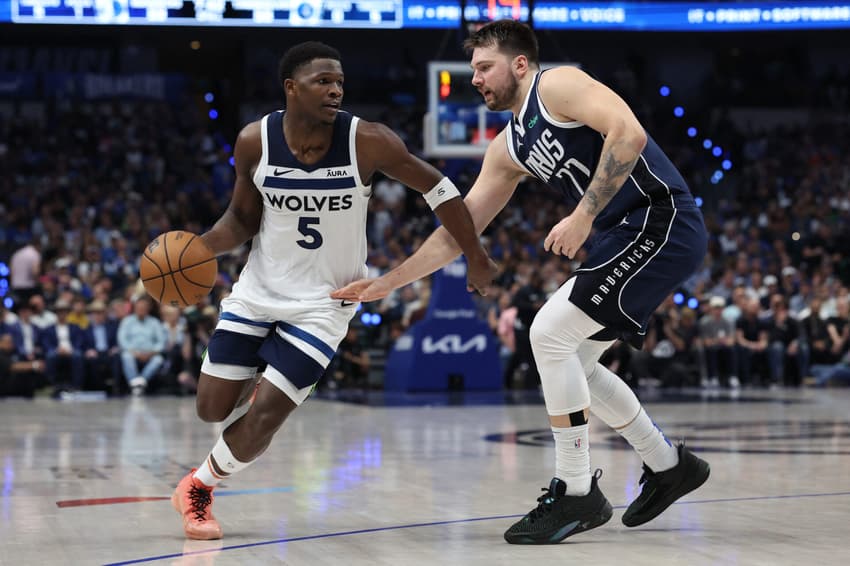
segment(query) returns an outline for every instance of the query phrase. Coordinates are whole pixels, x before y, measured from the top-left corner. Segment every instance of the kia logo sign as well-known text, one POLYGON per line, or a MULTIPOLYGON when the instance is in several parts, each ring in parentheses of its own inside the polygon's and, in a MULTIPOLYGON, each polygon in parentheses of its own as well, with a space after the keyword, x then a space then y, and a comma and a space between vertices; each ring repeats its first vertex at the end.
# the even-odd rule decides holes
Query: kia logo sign
POLYGON ((487 337, 483 334, 479 334, 464 342, 461 336, 457 334, 448 334, 435 341, 431 336, 426 336, 422 341, 422 351, 426 354, 442 353, 443 354, 462 354, 470 351, 483 352, 487 349, 487 337))

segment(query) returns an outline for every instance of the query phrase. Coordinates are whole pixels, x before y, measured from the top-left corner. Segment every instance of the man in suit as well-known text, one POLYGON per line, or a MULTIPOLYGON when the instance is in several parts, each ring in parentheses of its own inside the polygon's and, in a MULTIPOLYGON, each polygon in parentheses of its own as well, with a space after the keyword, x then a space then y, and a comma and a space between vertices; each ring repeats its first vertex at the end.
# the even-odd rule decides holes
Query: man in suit
POLYGON ((54 385, 56 394, 68 389, 66 378, 60 376, 60 369, 65 370, 70 369, 71 377, 71 386, 75 391, 82 388, 84 373, 84 367, 82 354, 85 341, 85 335, 79 327, 68 322, 67 318, 72 307, 67 301, 60 301, 55 304, 54 308, 57 318, 56 323, 45 328, 42 334, 42 344, 45 352, 48 380, 54 385))
POLYGON ((114 387, 119 383, 120 369, 119 349, 117 341, 118 321, 107 318, 106 306, 101 300, 95 300, 88 307, 88 315, 89 324, 85 331, 85 349, 84 354, 85 362, 87 387, 94 390, 107 390, 110 386, 114 387))
POLYGON ((16 353, 21 360, 32 361, 43 361, 44 355, 41 336, 42 330, 32 321, 33 311, 28 302, 18 303, 18 319, 17 323, 11 326, 10 331, 14 341, 16 353))
POLYGON ((28 302, 20 302, 17 306, 17 321, 12 324, 7 324, 7 331, 11 338, 14 349, 9 353, 11 360, 16 363, 18 369, 15 374, 24 389, 18 388, 25 396, 31 396, 33 391, 43 387, 45 380, 45 370, 46 366, 42 344, 42 330, 32 322, 33 311, 28 302), (29 364, 25 373, 22 368, 29 364))

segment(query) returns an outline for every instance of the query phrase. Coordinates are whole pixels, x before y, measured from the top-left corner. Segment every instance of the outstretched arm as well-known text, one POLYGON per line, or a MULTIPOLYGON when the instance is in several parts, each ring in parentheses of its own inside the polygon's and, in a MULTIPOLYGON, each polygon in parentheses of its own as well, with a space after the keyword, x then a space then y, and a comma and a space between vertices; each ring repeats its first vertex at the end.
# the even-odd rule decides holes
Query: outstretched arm
MULTIPOLYGON (((435 230, 416 252, 399 266, 377 279, 357 281, 333 293, 331 297, 348 300, 369 301, 383 298, 392 291, 428 275, 455 259, 462 250, 445 227, 441 226, 435 230)), ((507 152, 505 136, 503 131, 491 143, 487 150, 479 176, 464 201, 474 223, 476 238, 486 227, 508 202, 523 174, 512 162, 507 152)))
POLYGON ((361 122, 357 131, 358 162, 363 164, 362 171, 371 177, 371 171, 380 171, 424 195, 435 214, 465 255, 468 262, 468 285, 471 290, 475 289, 483 295, 497 269, 480 243, 467 207, 453 183, 434 167, 409 152, 404 143, 391 129, 380 123, 361 122))
POLYGON ((594 219, 607 205, 629 177, 646 144, 647 135, 628 105, 612 90, 575 67, 561 67, 544 73, 540 86, 541 96, 547 108, 558 119, 568 121, 579 121, 599 132, 605 137, 598 165, 582 198, 574 212, 555 227, 546 239, 544 247, 554 253, 573 257, 581 247, 589 234, 594 219))
POLYGON ((253 173, 262 156, 262 146, 260 130, 260 122, 253 122, 243 128, 237 139, 234 152, 236 179, 232 199, 227 209, 211 229, 200 237, 214 254, 218 255, 234 249, 251 239, 259 230, 263 207, 262 198, 253 181, 253 173))

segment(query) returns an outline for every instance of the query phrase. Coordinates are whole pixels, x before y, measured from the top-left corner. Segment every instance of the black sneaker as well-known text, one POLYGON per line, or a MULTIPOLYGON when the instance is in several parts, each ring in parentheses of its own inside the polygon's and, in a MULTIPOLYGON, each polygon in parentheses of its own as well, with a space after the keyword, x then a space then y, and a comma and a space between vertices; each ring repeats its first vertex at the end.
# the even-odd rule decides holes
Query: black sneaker
POLYGON ((695 455, 685 448, 684 443, 680 443, 677 448, 679 455, 679 463, 674 467, 666 471, 655 473, 644 464, 644 472, 640 479, 640 483, 643 487, 641 493, 628 507, 622 518, 622 522, 629 527, 639 526, 651 520, 660 514, 679 498, 701 486, 708 479, 710 472, 709 464, 695 455))
POLYGON ((599 488, 597 483, 602 474, 601 470, 597 470, 592 478, 590 492, 583 496, 565 496, 566 484, 558 478, 553 478, 548 489, 542 488, 546 493, 537 499, 539 505, 507 530, 504 535, 506 542, 513 544, 557 544, 569 536, 603 525, 611 518, 613 512, 612 507, 599 488))

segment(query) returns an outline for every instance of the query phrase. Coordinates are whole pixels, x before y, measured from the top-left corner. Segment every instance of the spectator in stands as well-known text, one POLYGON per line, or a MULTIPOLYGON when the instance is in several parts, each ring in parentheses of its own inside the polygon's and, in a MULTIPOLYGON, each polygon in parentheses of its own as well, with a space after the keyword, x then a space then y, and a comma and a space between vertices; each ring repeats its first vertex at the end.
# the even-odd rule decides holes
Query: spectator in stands
POLYGON ((762 372, 766 364, 765 354, 768 346, 768 335, 766 326, 759 316, 760 312, 760 302, 758 298, 750 297, 747 301, 741 317, 736 323, 736 333, 737 355, 739 363, 739 374, 744 385, 754 385, 753 372, 754 366, 757 372, 762 372))
POLYGON ((32 397, 35 390, 38 386, 44 370, 43 362, 39 360, 33 361, 21 360, 16 352, 12 334, 7 333, 0 333, 0 397, 9 396, 19 396, 32 397))
POLYGON ((43 330, 57 323, 57 316, 54 312, 47 310, 44 298, 39 294, 35 294, 30 297, 29 302, 32 311, 31 322, 43 330))
POLYGON ((715 296, 709 300, 709 313, 703 316, 699 324, 699 335, 705 356, 707 375, 707 380, 701 385, 709 387, 718 387, 720 383, 720 371, 721 363, 725 373, 725 382, 729 387, 736 389, 740 387, 740 381, 737 375, 737 362, 735 354, 735 324, 723 316, 725 301, 723 297, 715 296))
POLYGON ((772 318, 767 322, 768 340, 768 358, 770 374, 770 386, 789 385, 798 386, 801 382, 801 376, 805 376, 808 369, 805 365, 807 363, 803 354, 805 347, 801 345, 801 335, 798 323, 790 315, 786 299, 782 295, 777 293, 771 297, 772 318), (795 372, 793 376, 788 373, 787 369, 789 360, 795 362, 795 372))
POLYGON ((182 315, 179 308, 163 304, 160 308, 160 315, 164 332, 166 337, 164 350, 168 377, 168 385, 176 390, 180 374, 189 368, 191 359, 191 342, 188 336, 187 321, 182 315))
POLYGON ((742 285, 742 283, 736 283, 736 279, 735 270, 726 268, 724 271, 720 279, 715 285, 710 288, 709 293, 710 296, 718 296, 722 297, 726 300, 730 300, 732 296, 733 290, 737 285, 742 285))
POLYGON ((846 295, 838 298, 835 303, 836 309, 836 316, 830 318, 827 322, 827 329, 830 340, 830 352, 833 363, 843 359, 850 349, 850 301, 846 295))
POLYGON ((44 354, 41 336, 42 330, 32 322, 32 310, 28 302, 22 302, 18 304, 18 322, 11 326, 11 333, 14 341, 16 354, 19 359, 25 361, 44 361, 44 354))
POLYGON ((664 339, 669 341, 674 349, 670 362, 661 376, 662 384, 666 387, 678 387, 694 385, 698 374, 698 369, 695 346, 698 336, 698 330, 695 310, 684 308, 682 310, 672 309, 668 311, 668 315, 662 321, 662 328, 664 339))
POLYGON ((673 302, 672 297, 668 297, 650 317, 643 349, 633 353, 630 362, 630 370, 639 384, 654 383, 665 387, 674 386, 687 386, 695 383, 698 372, 695 348, 698 332, 695 311, 685 308, 681 313, 673 302))
POLYGON ((779 286, 779 281, 777 277, 771 274, 764 277, 764 286, 760 294, 760 301, 764 317, 771 317, 773 314, 773 298, 777 295, 782 296, 779 286))
POLYGON ((72 310, 68 317, 69 322, 76 325, 81 329, 85 331, 89 325, 89 320, 87 312, 87 305, 85 299, 80 296, 75 296, 72 300, 72 310))
POLYGON ((500 310, 496 324, 495 332, 500 342, 500 356, 501 366, 503 373, 503 382, 506 388, 512 387, 511 376, 506 371, 513 356, 516 350, 516 338, 515 331, 518 309, 513 303, 513 296, 509 290, 503 290, 499 297, 499 304, 500 310))
POLYGON ((789 310, 793 318, 800 320, 804 317, 804 312, 806 311, 814 296, 812 286, 807 280, 802 280, 796 292, 790 296, 789 310))
POLYGON ((48 381, 55 387, 54 396, 64 391, 78 391, 82 389, 84 380, 83 350, 85 345, 85 337, 83 331, 77 326, 68 322, 71 306, 69 302, 61 301, 54 304, 54 310, 57 318, 56 323, 44 328, 41 336, 45 355, 48 381), (66 383, 66 376, 70 373, 71 383, 66 383))
POLYGON ((10 287, 15 300, 20 302, 27 301, 30 297, 38 292, 38 280, 41 273, 41 264, 42 258, 39 244, 36 239, 32 239, 13 254, 10 261, 10 287))
POLYGON ((351 324, 346 335, 340 344, 326 374, 331 378, 327 382, 328 388, 333 389, 352 387, 362 388, 367 387, 370 362, 370 358, 368 353, 361 343, 357 327, 351 324))
POLYGON ((384 202, 390 210, 396 212, 396 215, 400 215, 406 199, 408 191, 401 183, 394 179, 383 176, 374 184, 374 190, 375 196, 384 202))
POLYGON ((193 392, 197 390, 197 379, 208 344, 218 322, 218 311, 215 307, 208 305, 199 310, 196 308, 191 310, 187 316, 187 335, 188 345, 186 349, 190 355, 184 370, 178 374, 178 382, 183 392, 193 392))
POLYGON ((809 355, 809 362, 814 365, 820 365, 829 364, 835 361, 831 349, 831 340, 827 322, 821 316, 822 298, 817 294, 813 294, 808 307, 801 313, 800 326, 808 345, 809 355))
POLYGON ((85 353, 87 384, 88 388, 96 390, 117 390, 120 373, 118 339, 118 322, 107 318, 106 313, 106 305, 97 299, 88 306, 90 321, 85 331, 86 335, 86 348, 85 353))
POLYGON ((749 297, 745 285, 738 285, 733 288, 731 296, 731 302, 723 310, 723 317, 735 324, 737 323, 745 309, 749 297))
POLYGON ((526 275, 527 279, 525 284, 520 286, 513 295, 513 305, 517 310, 514 327, 515 343, 514 353, 509 362, 505 376, 506 382, 514 383, 522 388, 531 388, 536 387, 540 379, 533 353, 530 340, 530 328, 535 316, 546 300, 542 277, 538 269, 530 269, 526 275))
POLYGON ((133 314, 121 319, 118 330, 118 342, 124 376, 134 396, 144 395, 150 381, 157 375, 164 362, 163 352, 165 348, 166 340, 165 333, 160 321, 150 314, 151 310, 151 302, 148 297, 143 296, 136 299, 133 309, 133 314))

